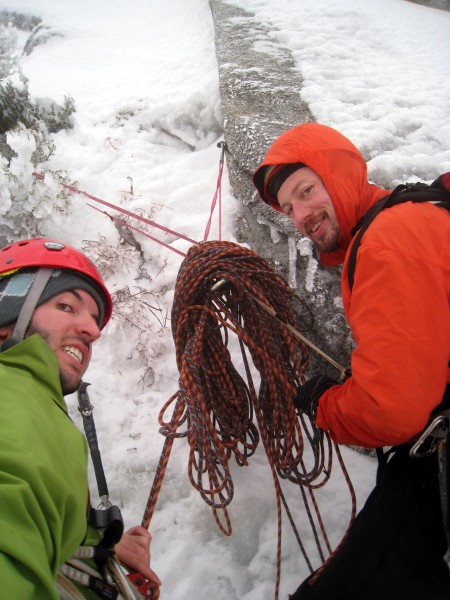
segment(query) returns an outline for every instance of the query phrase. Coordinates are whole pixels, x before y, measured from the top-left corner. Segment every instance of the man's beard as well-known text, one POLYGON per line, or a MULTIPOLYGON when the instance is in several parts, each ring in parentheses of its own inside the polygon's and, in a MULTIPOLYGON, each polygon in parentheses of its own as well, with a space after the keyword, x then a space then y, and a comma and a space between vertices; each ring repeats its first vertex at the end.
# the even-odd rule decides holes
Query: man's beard
POLYGON ((314 240, 311 238, 312 243, 319 253, 329 253, 336 252, 340 247, 339 241, 340 233, 340 229, 338 226, 334 226, 331 231, 327 238, 322 240, 314 240))
POLYGON ((74 382, 69 382, 60 369, 59 373, 60 379, 61 388, 63 396, 65 396, 72 393, 77 391, 79 387, 81 381, 81 377, 76 383, 74 382))
POLYGON ((339 250, 340 246, 338 242, 334 242, 316 243, 315 241, 311 240, 316 249, 321 253, 325 254, 334 252, 338 250, 339 250))
MULTIPOLYGON (((81 381, 81 377, 75 381, 70 380, 63 372, 61 368, 59 368, 59 376, 61 388, 63 396, 65 396, 74 392, 77 391, 81 381)), ((48 331, 34 327, 33 325, 30 325, 26 333, 26 337, 29 337, 35 334, 39 334, 50 347, 54 351, 52 343, 52 335, 48 331)))

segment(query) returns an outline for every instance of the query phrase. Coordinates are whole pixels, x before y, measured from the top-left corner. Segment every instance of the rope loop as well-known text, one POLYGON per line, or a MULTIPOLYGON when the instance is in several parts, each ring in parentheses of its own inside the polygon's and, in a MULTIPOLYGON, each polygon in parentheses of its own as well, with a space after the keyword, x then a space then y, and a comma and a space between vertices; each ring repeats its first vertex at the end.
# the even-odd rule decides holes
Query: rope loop
MULTIPOLYGON (((148 525, 154 505, 173 439, 185 436, 189 445, 188 475, 192 485, 212 509, 218 527, 228 536, 232 530, 227 508, 235 494, 229 464, 232 458, 240 466, 246 466, 262 440, 272 473, 278 510, 277 578, 275 596, 278 597, 281 557, 281 510, 284 506, 308 566, 313 569, 299 536, 282 492, 280 479, 286 479, 299 485, 321 561, 325 561, 318 529, 330 555, 332 551, 313 491, 327 483, 331 473, 333 446, 328 434, 318 429, 313 421, 305 415, 296 415, 294 400, 298 388, 305 382, 304 373, 309 365, 309 351, 295 328, 299 319, 294 312, 293 305, 300 303, 300 318, 310 320, 311 312, 267 262, 251 250, 230 242, 210 241, 191 247, 178 272, 171 317, 179 377, 179 390, 163 407, 159 415, 160 431, 167 438, 143 522, 148 525), (232 361, 240 351, 242 359, 236 366, 232 361), (170 417, 165 416, 170 407, 173 411, 170 417)), ((346 477, 354 501, 354 495, 339 453, 339 463, 346 477)))
POLYGON ((309 363, 308 348, 291 333, 287 325, 295 327, 297 319, 293 310, 294 293, 270 265, 251 250, 230 242, 210 241, 190 248, 178 274, 172 311, 172 328, 180 377, 178 399, 183 401, 183 416, 180 422, 188 424, 183 434, 178 434, 165 427, 160 430, 165 435, 187 437, 190 445, 189 479, 208 504, 218 510, 230 504, 233 492, 228 462, 232 456, 238 465, 247 465, 262 436, 266 452, 280 477, 308 486, 319 487, 328 479, 331 466, 330 459, 325 470, 323 435, 306 417, 297 418, 293 402, 297 388, 304 383, 304 373, 309 363), (231 332, 237 336, 242 357, 242 366, 240 371, 233 365, 229 348, 231 332), (309 468, 304 462, 305 436, 312 449, 309 468), (258 393, 253 382, 254 377, 260 378, 258 393), (278 316, 274 320, 270 311, 278 316))

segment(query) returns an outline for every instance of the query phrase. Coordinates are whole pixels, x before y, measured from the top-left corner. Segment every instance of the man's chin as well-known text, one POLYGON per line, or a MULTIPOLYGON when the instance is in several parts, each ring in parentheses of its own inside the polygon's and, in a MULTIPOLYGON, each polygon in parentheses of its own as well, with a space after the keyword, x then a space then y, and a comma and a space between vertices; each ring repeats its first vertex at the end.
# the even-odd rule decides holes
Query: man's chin
POLYGON ((71 394, 77 391, 81 381, 81 379, 76 379, 70 378, 70 379, 65 376, 60 371, 60 380, 63 397, 64 396, 71 394))
POLYGON ((313 240, 313 243, 318 252, 322 254, 326 254, 334 252, 335 252, 340 249, 338 248, 340 247, 338 243, 333 241, 333 242, 324 241, 320 240, 313 240))

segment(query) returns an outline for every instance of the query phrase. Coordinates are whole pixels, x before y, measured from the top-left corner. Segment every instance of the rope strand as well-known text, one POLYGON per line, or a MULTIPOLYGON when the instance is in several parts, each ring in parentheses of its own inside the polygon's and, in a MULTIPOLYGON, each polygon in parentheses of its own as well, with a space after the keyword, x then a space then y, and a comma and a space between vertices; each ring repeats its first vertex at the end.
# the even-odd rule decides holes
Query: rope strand
MULTIPOLYGON (((188 475, 192 485, 212 509, 218 527, 227 535, 231 535, 232 529, 227 509, 233 497, 234 489, 229 466, 232 457, 239 466, 247 465, 261 439, 272 471, 277 507, 278 536, 275 599, 279 594, 281 555, 281 505, 285 506, 291 525, 293 520, 281 488, 281 479, 286 479, 299 485, 321 561, 325 561, 321 537, 330 555, 332 551, 314 493, 330 479, 333 447, 327 434, 317 428, 308 416, 295 414, 294 401, 296 391, 305 381, 304 375, 309 363, 308 348, 293 331, 296 320, 291 304, 300 300, 267 262, 250 250, 229 242, 211 241, 190 248, 178 274, 172 311, 172 327, 179 373, 179 390, 166 404, 160 412, 161 433, 167 437, 157 475, 162 477, 173 441, 176 437, 185 437, 189 445, 188 475), (233 364, 228 346, 232 332, 237 336, 243 359, 244 374, 239 373, 233 364), (260 380, 258 392, 254 383, 249 356, 260 380), (176 400, 171 417, 165 418, 166 413, 176 400)), ((158 485, 154 481, 144 520, 147 525, 156 502, 153 493, 159 493, 158 485)), ((314 570, 294 524, 294 531, 309 568, 314 570)), ((342 460, 338 453, 339 465, 346 472, 342 460)))

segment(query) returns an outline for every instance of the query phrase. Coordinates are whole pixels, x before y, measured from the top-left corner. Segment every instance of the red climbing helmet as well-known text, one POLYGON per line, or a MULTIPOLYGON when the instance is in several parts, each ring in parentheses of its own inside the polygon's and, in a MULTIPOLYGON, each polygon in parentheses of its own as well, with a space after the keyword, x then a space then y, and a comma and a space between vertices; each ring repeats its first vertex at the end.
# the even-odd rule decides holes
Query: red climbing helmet
POLYGON ((80 273, 91 282, 101 295, 104 302, 105 311, 101 328, 105 326, 111 317, 112 309, 112 299, 95 265, 81 252, 70 246, 58 241, 44 238, 35 238, 16 242, 0 250, 0 276, 24 268, 43 267, 70 270, 80 273))

